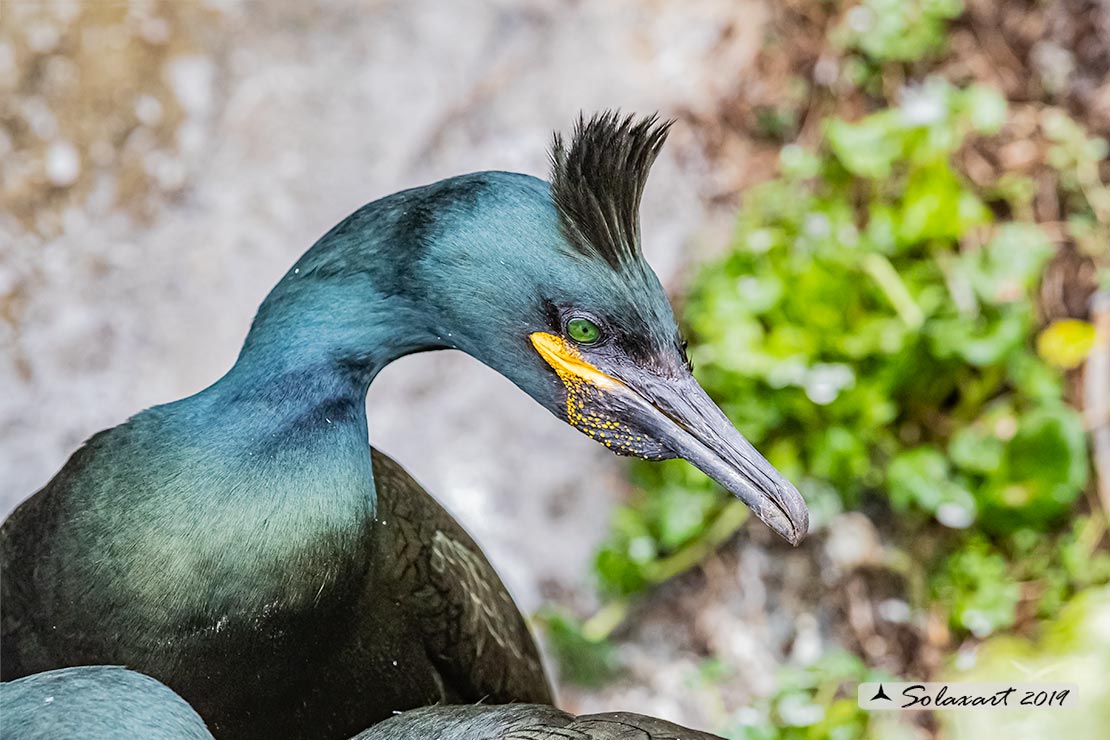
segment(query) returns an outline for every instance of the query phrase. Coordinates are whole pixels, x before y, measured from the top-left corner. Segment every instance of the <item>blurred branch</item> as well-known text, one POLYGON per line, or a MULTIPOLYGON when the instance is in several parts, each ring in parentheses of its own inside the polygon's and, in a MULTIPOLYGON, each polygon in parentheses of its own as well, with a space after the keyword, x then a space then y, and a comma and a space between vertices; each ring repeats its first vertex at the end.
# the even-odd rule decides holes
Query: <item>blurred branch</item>
POLYGON ((706 558, 733 535, 748 518, 748 510, 742 502, 735 500, 729 502, 702 534, 689 544, 667 557, 654 562, 647 571, 651 583, 661 583, 693 567, 706 558))
POLYGON ((608 638, 617 627, 623 622, 627 615, 629 604, 628 599, 620 599, 609 603, 604 606, 584 623, 582 629, 582 635, 591 642, 600 642, 608 638))
POLYGON ((907 327, 914 329, 918 329, 924 324, 925 318, 924 314, 913 298, 897 271, 885 256, 873 252, 865 255, 862 261, 865 272, 871 277, 882 291, 907 327))
MULTIPOLYGON (((732 500, 724 507, 710 525, 694 540, 669 556, 649 564, 645 571, 650 584, 655 585, 662 583, 698 565, 735 534, 750 515, 745 504, 737 500, 732 500)), ((588 641, 599 642, 606 639, 623 623, 628 614, 630 605, 629 599, 619 599, 608 603, 583 623, 582 634, 588 641)))

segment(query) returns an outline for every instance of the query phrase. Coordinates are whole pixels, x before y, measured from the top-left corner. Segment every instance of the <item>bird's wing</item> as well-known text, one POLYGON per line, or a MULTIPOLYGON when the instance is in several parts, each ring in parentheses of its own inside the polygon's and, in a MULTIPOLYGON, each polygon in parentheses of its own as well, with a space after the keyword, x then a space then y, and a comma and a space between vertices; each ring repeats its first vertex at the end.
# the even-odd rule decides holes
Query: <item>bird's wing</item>
POLYGON ((528 645, 523 643, 518 628, 519 618, 515 604, 499 580, 491 578, 492 572, 489 565, 478 551, 453 534, 438 529, 434 535, 431 547, 431 568, 441 586, 450 586, 457 596, 465 598, 458 615, 460 636, 473 635, 473 658, 480 661, 487 651, 504 652, 515 661, 529 661, 528 645))
POLYGON ((426 707, 406 712, 376 725, 353 740, 722 740, 717 736, 679 726, 659 719, 631 713, 615 712, 576 717, 553 707, 541 705, 510 704, 501 706, 442 706, 426 707))
POLYGON ((53 531, 42 491, 23 502, 0 526, 0 604, 4 605, 0 611, 0 680, 9 681, 34 672, 48 659, 39 640, 36 620, 49 617, 40 603, 32 585, 34 571, 38 564, 37 546, 53 531))
POLYGON ((533 724, 491 737, 487 740, 565 740, 721 740, 717 736, 690 729, 652 717, 626 712, 613 712, 579 716, 568 724, 551 725, 547 723, 533 724))
POLYGON ((407 611, 418 619, 428 656, 443 678, 446 700, 469 702, 551 702, 552 696, 533 637, 509 593, 481 551, 460 525, 395 462, 375 450, 373 454, 374 476, 378 499, 377 519, 390 549, 384 555, 394 561, 393 584, 407 611))

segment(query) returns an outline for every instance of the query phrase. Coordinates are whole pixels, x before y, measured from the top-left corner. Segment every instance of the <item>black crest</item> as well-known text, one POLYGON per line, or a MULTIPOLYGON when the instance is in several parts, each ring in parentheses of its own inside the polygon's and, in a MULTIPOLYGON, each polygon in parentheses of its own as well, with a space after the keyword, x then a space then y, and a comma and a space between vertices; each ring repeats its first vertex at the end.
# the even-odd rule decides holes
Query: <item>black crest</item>
POLYGON ((565 147, 561 135, 555 133, 551 156, 552 162, 551 191, 565 235, 574 247, 586 256, 603 258, 615 270, 634 263, 640 256, 639 206, 650 168, 660 151, 672 122, 660 122, 656 114, 636 121, 634 116, 621 117, 618 112, 609 111, 595 115, 588 120, 581 116, 575 126, 569 149, 565 147))

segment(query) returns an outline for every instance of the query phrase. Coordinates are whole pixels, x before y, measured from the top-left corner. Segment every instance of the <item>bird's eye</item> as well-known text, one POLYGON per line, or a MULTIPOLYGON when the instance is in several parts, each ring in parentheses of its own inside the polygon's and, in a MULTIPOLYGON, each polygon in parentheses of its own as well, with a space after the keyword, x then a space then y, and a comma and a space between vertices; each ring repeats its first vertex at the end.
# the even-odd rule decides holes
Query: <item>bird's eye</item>
POLYGON ((593 322, 585 318, 578 317, 570 319, 566 326, 567 332, 572 339, 579 344, 588 345, 596 343, 600 339, 601 333, 600 328, 593 322))

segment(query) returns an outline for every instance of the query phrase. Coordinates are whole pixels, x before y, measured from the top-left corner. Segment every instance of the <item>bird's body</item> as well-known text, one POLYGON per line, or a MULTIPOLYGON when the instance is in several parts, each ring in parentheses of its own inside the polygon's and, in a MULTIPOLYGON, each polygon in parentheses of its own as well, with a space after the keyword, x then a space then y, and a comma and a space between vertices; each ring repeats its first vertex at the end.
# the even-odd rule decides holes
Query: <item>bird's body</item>
MULTIPOLYGON (((13 565, 4 582, 35 584, 35 595, 24 602, 17 591, 5 591, 4 676, 25 675, 51 666, 105 661, 136 666, 168 682, 204 716, 221 740, 243 737, 341 738, 349 736, 403 708, 446 702, 553 701, 532 637, 507 591, 474 542, 456 522, 392 460, 374 450, 373 465, 378 517, 366 521, 362 539, 351 543, 351 561, 330 550, 331 530, 319 530, 316 542, 299 541, 300 551, 311 553, 314 546, 349 569, 333 574, 324 558, 313 568, 311 556, 292 551, 275 556, 291 558, 286 579, 263 569, 240 580, 234 567, 221 574, 218 590, 205 592, 193 575, 202 565, 187 560, 196 552, 200 557, 258 558, 237 548, 249 547, 249 536, 235 544, 222 536, 208 553, 199 547, 176 552, 167 540, 156 552, 166 555, 148 563, 130 562, 111 588, 83 589, 73 579, 97 577, 61 568, 47 570, 35 564, 53 564, 30 543, 5 537, 5 560, 13 565), (81 590, 91 600, 82 606, 97 618, 81 619, 82 609, 41 607, 81 590), (125 590, 123 608, 98 598, 125 590), (283 588, 261 593, 251 580, 283 588)), ((55 521, 63 516, 49 495, 34 498, 14 516, 55 521)), ((179 535, 198 545, 214 528, 206 527, 179 535)), ((266 515, 259 513, 258 528, 264 532, 266 515)), ((17 531, 44 531, 23 524, 17 531)), ((96 446, 96 438, 79 455, 96 446)))
POLYGON ((236 363, 223 378, 194 396, 152 408, 88 440, 42 490, 21 505, 0 528, 0 595, 3 601, 0 669, 5 680, 71 665, 123 664, 154 676, 192 703, 220 740, 295 737, 305 740, 341 740, 399 711, 437 702, 550 702, 550 691, 523 619, 480 551, 451 518, 392 461, 369 452, 364 396, 376 373, 399 356, 432 349, 460 348, 503 374, 552 412, 617 451, 655 459, 683 455, 732 490, 782 534, 795 541, 805 527, 802 499, 738 433, 693 380, 665 293, 639 252, 636 210, 648 167, 662 142, 663 129, 606 116, 581 126, 569 154, 557 144, 554 182, 499 171, 465 175, 385 197, 354 212, 310 248, 263 301, 236 363))
POLYGON ((552 707, 540 705, 515 704, 500 706, 441 706, 416 709, 387 720, 365 731, 351 740, 722 740, 717 736, 679 726, 659 719, 626 712, 612 712, 590 715, 575 716, 552 707))
POLYGON ((166 686, 147 676, 115 666, 89 666, 55 670, 0 684, 0 735, 7 740, 214 740, 201 718, 189 705, 166 686))

